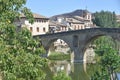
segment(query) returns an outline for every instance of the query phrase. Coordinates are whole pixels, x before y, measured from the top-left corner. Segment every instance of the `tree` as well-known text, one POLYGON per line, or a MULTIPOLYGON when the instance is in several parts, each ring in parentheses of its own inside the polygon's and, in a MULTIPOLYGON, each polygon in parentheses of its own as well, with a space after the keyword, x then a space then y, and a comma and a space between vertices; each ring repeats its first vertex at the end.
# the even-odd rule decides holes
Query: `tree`
POLYGON ((99 66, 100 64, 100 71, 96 71, 94 75, 90 78, 92 78, 92 80, 116 80, 117 79, 115 74, 117 69, 120 67, 120 56, 118 55, 118 51, 114 49, 109 46, 105 45, 106 46, 102 46, 102 48, 96 50, 97 55, 98 54, 102 54, 101 58, 100 59, 99 66))
POLYGON ((113 12, 112 15, 112 23, 113 27, 118 27, 117 22, 117 20, 115 12, 113 12))
POLYGON ((26 0, 16 0, 18 1, 14 0, 0 0, 0 22, 4 22, 8 23, 6 22, 13 23, 16 18, 19 18, 21 13, 24 13, 31 23, 33 22, 32 14, 28 8, 24 7, 25 3, 26 5, 26 0))
POLYGON ((100 27, 104 27, 108 28, 113 27, 117 27, 117 26, 116 22, 117 24, 116 20, 116 16, 115 12, 111 13, 113 12, 105 11, 100 11, 102 12, 97 12, 93 14, 94 16, 93 23, 100 27))
POLYGON ((40 43, 39 39, 34 39, 31 34, 26 28, 22 28, 20 31, 16 31, 16 27, 13 23, 15 19, 19 19, 21 13, 23 13, 27 16, 25 17, 29 17, 29 21, 32 22, 33 22, 32 14, 29 9, 28 9, 25 7, 24 6, 26 2, 26 0, 0 0, 0 72, 2 75, 2 80, 44 80, 45 78, 45 74, 41 68, 46 66, 46 64, 47 60, 39 56, 44 53, 46 53, 45 52, 41 44, 40 43))
MULTIPOLYGON (((101 28, 115 28, 119 27, 117 21, 115 12, 103 11, 99 12, 97 12, 93 14, 94 16, 93 23, 100 27, 101 28)), ((100 44, 105 45, 111 45, 112 48, 119 49, 120 45, 120 43, 116 41, 112 41, 114 40, 108 36, 104 37, 99 38, 99 40, 96 40, 94 44, 98 46, 96 47, 101 47, 98 45, 102 45, 100 44)))
POLYGON ((20 32, 16 32, 16 27, 14 25, 10 24, 6 25, 7 24, 1 24, 0 27, 1 34, 0 35, 0 70, 3 76, 2 75, 3 80, 44 80, 45 78, 45 74, 42 70, 41 68, 46 66, 46 59, 40 57, 41 54, 44 53, 44 50, 40 43, 39 43, 37 39, 33 39, 30 32, 26 29, 22 28, 20 32))
MULTIPOLYGON (((92 77, 91 76, 92 80, 116 80, 114 75, 116 70, 116 69, 120 67, 120 56, 118 56, 118 50, 117 50, 119 46, 119 43, 115 41, 112 38, 108 37, 104 37, 104 36, 100 38, 94 41, 96 42, 92 43, 96 45, 95 51, 98 56, 99 54, 100 59, 99 57, 99 61, 98 63, 100 66, 100 70, 95 72, 95 73, 92 77)), ((102 12, 96 12, 94 15, 95 18, 93 19, 93 23, 100 27, 104 28, 104 27, 108 28, 117 27, 116 17, 115 12, 111 13, 113 12, 104 11, 100 11, 102 12)))

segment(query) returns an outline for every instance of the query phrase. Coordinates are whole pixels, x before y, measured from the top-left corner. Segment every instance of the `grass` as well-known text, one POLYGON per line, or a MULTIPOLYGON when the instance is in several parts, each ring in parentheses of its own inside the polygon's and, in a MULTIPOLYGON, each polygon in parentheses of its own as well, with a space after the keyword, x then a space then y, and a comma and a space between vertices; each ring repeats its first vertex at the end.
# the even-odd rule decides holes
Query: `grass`
POLYGON ((66 54, 58 52, 51 52, 51 55, 48 56, 48 59, 51 60, 70 60, 70 54, 66 54))

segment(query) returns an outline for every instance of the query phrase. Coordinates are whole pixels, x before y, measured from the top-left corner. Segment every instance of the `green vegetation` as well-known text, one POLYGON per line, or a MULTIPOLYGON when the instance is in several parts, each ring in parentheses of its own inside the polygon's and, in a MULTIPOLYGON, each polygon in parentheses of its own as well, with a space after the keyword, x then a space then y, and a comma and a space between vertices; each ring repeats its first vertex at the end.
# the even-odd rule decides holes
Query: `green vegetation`
MULTIPOLYGON (((119 27, 117 21, 115 12, 103 11, 99 12, 94 13, 94 17, 96 18, 93 19, 93 23, 102 28, 118 28, 119 27)), ((100 48, 100 46, 103 47, 105 45, 110 46, 115 49, 119 49, 120 45, 120 42, 118 42, 112 39, 111 37, 107 36, 103 36, 101 37, 95 41, 94 42, 93 44, 98 45, 95 47, 100 48)))
POLYGON ((43 53, 44 53, 44 49, 42 47, 39 43, 37 39, 36 40, 32 37, 30 32, 26 29, 23 28, 20 32, 16 32, 16 29, 14 25, 10 24, 1 24, 0 27, 1 34, 0 35, 0 71, 3 76, 2 75, 3 80, 43 80, 45 78, 45 74, 43 72, 41 68, 46 65, 46 60, 40 57, 39 55, 43 53))
POLYGON ((51 53, 48 57, 48 59, 53 60, 70 60, 70 54, 66 54, 58 52, 51 52, 51 53))
POLYGON ((117 25, 120 29, 120 22, 118 22, 117 25))
MULTIPOLYGON (((17 29, 15 25, 13 23, 15 20, 20 18, 20 14, 22 13, 25 14, 29 21, 30 22, 32 23, 34 19, 30 10, 23 6, 26 4, 26 0, 0 0, 0 75, 2 75, 2 79, 5 80, 44 80, 46 76, 46 75, 42 69, 46 66, 47 60, 43 58, 40 57, 41 54, 45 53, 45 52, 38 39, 34 39, 29 31, 25 28, 23 28, 19 31, 15 30, 17 29)), ((117 54, 116 50, 110 47, 106 47, 104 46, 99 49, 96 50, 99 55, 99 52, 103 54, 100 60, 101 61, 100 64, 102 64, 100 73, 98 72, 94 75, 98 77, 95 77, 92 79, 101 78, 100 80, 101 80, 104 78, 106 80, 110 78, 117 69, 119 66, 120 61, 119 60, 120 58, 117 54)), ((104 27, 113 27, 113 26, 117 27, 116 24, 116 20, 114 11, 112 14, 109 12, 104 12, 104 11, 100 13, 101 14, 97 13, 95 15, 95 19, 93 20, 96 25, 104 27)), ((49 56, 49 59, 70 59, 70 55, 60 54, 53 53, 54 55, 49 56)), ((59 72, 56 77, 55 75, 53 78, 53 80, 72 80, 63 72, 59 72)))
POLYGON ((93 23, 100 27, 104 27, 108 28, 112 27, 116 28, 114 27, 118 27, 117 24, 116 20, 116 16, 115 12, 103 11, 99 12, 94 13, 94 17, 96 18, 93 19, 93 23))
POLYGON ((104 80, 102 79, 109 80, 116 80, 116 76, 113 75, 117 72, 116 71, 120 66, 120 56, 118 56, 118 54, 117 50, 114 49, 109 46, 104 46, 101 48, 96 50, 96 53, 102 56, 99 57, 101 57, 98 63, 99 63, 100 67, 100 70, 95 72, 96 73, 92 76, 92 80, 104 80))
MULTIPOLYGON (((118 53, 119 53, 118 51, 120 47, 120 43, 115 41, 110 37, 109 36, 105 37, 107 36, 103 36, 101 37, 96 40, 95 40, 93 44, 97 45, 96 46, 95 51, 97 56, 99 56, 99 59, 98 57, 97 61, 100 66, 100 69, 96 71, 94 75, 90 78, 93 80, 116 80, 116 76, 115 76, 117 68, 118 70, 120 66, 120 57, 118 53)), ((113 13, 106 11, 100 11, 102 12, 97 12, 94 14, 95 18, 94 17, 93 21, 96 25, 101 27, 112 28, 112 27, 115 28, 119 27, 117 22, 116 21, 116 17, 114 11, 113 13)))
POLYGON ((14 19, 18 19, 19 18, 21 13, 25 14, 27 18, 28 18, 30 22, 33 22, 33 20, 32 16, 33 18, 32 14, 28 8, 24 7, 25 3, 26 5, 26 0, 16 0, 18 1, 14 0, 0 0, 0 22, 4 22, 8 23, 6 22, 12 23, 16 20, 14 19))
MULTIPOLYGON (((39 56, 46 52, 45 51, 41 45, 39 39, 34 39, 29 31, 25 28, 20 28, 22 29, 18 31, 16 26, 13 23, 15 20, 20 18, 20 14, 22 13, 23 14, 28 18, 29 22, 31 22, 32 23, 34 19, 33 18, 32 14, 29 9, 23 6, 26 4, 26 0, 0 0, 0 78, 2 78, 2 80, 45 80, 46 76, 45 72, 43 71, 43 67, 46 67, 47 63, 47 60, 39 56)), ((71 80, 67 77, 64 77, 65 75, 62 77, 63 76, 59 76, 59 78, 61 80, 60 78, 64 78, 66 80, 71 80)), ((58 78, 57 77, 53 78, 56 80, 56 79, 58 80, 58 78)))
POLYGON ((61 71, 57 73, 58 74, 54 76, 53 79, 54 80, 71 80, 71 78, 67 75, 65 75, 67 74, 62 71, 61 71))
POLYGON ((119 72, 120 74, 120 66, 117 70, 117 72, 119 72))
POLYGON ((29 21, 32 23, 33 21, 32 14, 29 9, 27 9, 24 5, 26 2, 26 0, 0 0, 0 72, 2 79, 3 80, 44 80, 46 75, 45 74, 41 68, 45 66, 46 66, 46 59, 40 57, 40 55, 44 53, 45 52, 38 39, 33 39, 32 35, 31 34, 27 29, 23 28, 22 29, 18 31, 16 27, 13 23, 17 18, 18 20, 21 13, 22 13, 26 15, 26 17, 29 17, 29 21))

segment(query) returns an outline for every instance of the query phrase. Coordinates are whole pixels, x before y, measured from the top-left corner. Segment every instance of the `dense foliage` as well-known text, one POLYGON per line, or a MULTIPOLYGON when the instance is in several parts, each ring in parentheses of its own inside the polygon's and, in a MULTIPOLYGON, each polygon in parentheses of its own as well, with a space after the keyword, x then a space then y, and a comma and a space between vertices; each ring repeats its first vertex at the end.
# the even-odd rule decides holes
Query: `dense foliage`
POLYGON ((0 0, 0 72, 2 79, 3 80, 44 80, 45 78, 45 72, 44 74, 41 68, 45 66, 46 64, 46 59, 40 57, 40 55, 44 53, 45 52, 43 48, 40 43, 39 39, 34 39, 31 34, 27 29, 23 28, 21 30, 17 30, 16 26, 13 24, 15 20, 20 18, 20 14, 22 13, 30 20, 28 21, 32 23, 34 19, 33 18, 32 14, 29 9, 23 6, 26 4, 26 0, 0 0))
POLYGON ((117 49, 119 47, 116 45, 120 44, 118 42, 112 39, 112 37, 108 36, 102 36, 98 38, 91 44, 95 44, 96 45, 96 49, 101 49, 105 46, 110 46, 114 49, 117 49))
MULTIPOLYGON (((95 51, 97 56, 100 56, 98 57, 97 58, 98 63, 100 66, 100 70, 97 70, 93 76, 90 78, 93 80, 117 80, 115 79, 116 77, 116 71, 120 66, 120 58, 119 53, 120 43, 112 39, 111 37, 107 36, 103 36, 95 40, 93 44, 97 45, 96 46, 95 51)), ((100 12, 96 12, 94 15, 93 23, 102 28, 115 28, 119 27, 117 22, 116 20, 116 16, 115 12, 111 13, 113 12, 106 11, 102 11, 100 12)))
POLYGON ((96 71, 96 73, 92 76, 92 80, 116 80, 117 79, 116 75, 116 71, 120 66, 120 56, 118 55, 118 51, 114 49, 109 46, 104 46, 101 48, 96 50, 97 55, 98 54, 102 54, 100 60, 99 59, 100 70, 96 71))
POLYGON ((94 13, 94 16, 93 23, 100 27, 104 27, 108 28, 115 27, 113 28, 118 27, 117 25, 116 16, 115 12, 103 11, 99 12, 94 13))
POLYGON ((3 25, 1 22, 0 27, 0 33, 1 31, 0 38, 0 71, 2 74, 2 76, 3 80, 43 80, 45 77, 45 75, 41 69, 42 67, 46 65, 46 61, 45 59, 40 57, 40 54, 44 53, 44 50, 42 46, 40 45, 38 40, 33 39, 30 32, 26 29, 24 28, 20 30, 22 31, 16 32, 15 26, 11 24, 7 24, 7 25, 3 23, 3 25))
POLYGON ((9 22, 13 23, 16 18, 19 18, 21 13, 24 13, 31 23, 32 22, 33 22, 32 14, 31 13, 29 9, 23 6, 26 4, 26 0, 16 0, 18 1, 14 0, 0 0, 0 21, 3 22, 9 22))
MULTIPOLYGON (((117 21, 115 12, 103 11, 99 12, 94 13, 94 17, 93 22, 95 24, 101 28, 118 28, 119 27, 117 21)), ((98 48, 100 44, 101 46, 101 44, 104 45, 110 45, 114 48, 115 48, 119 49, 120 43, 116 41, 115 41, 111 38, 108 36, 104 37, 100 37, 99 40, 96 40, 95 43, 97 46, 98 48)))

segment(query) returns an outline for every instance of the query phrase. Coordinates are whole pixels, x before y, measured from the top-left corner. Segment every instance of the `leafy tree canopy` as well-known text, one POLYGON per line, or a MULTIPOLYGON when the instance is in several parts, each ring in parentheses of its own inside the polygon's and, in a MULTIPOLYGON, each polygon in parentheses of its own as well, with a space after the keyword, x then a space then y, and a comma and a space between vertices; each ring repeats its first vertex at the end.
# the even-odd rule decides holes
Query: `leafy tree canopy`
POLYGON ((95 73, 91 78, 91 80, 117 80, 116 74, 116 70, 120 67, 120 57, 117 50, 114 49, 109 46, 106 45, 102 46, 102 48, 97 49, 97 52, 95 53, 102 54, 99 64, 100 66, 100 71, 96 71, 95 73))
POLYGON ((97 25, 97 26, 110 28, 111 27, 117 27, 117 26, 116 22, 117 24, 116 20, 116 16, 115 12, 103 11, 99 12, 94 13, 94 16, 93 23, 97 25))
POLYGON ((16 32, 16 28, 15 26, 11 24, 7 24, 7 25, 3 23, 4 24, 0 24, 0 33, 1 31, 0 38, 0 73, 2 73, 2 76, 3 80, 43 80, 45 79, 45 75, 41 68, 46 66, 46 59, 40 57, 41 54, 45 53, 43 48, 39 42, 39 40, 38 39, 34 39, 31 35, 31 34, 28 30, 24 28, 22 29, 18 32, 16 32))
POLYGON ((0 0, 0 21, 2 22, 6 22, 13 23, 16 18, 19 18, 21 13, 24 13, 28 19, 29 16, 29 20, 32 24, 33 21, 32 16, 32 14, 28 8, 24 7, 25 3, 26 5, 26 0, 0 0))
POLYGON ((20 18, 20 14, 23 13, 28 17, 30 22, 33 22, 32 14, 29 9, 23 6, 26 4, 26 0, 0 0, 0 76, 2 76, 2 80, 44 80, 45 78, 45 74, 41 68, 46 66, 46 64, 47 60, 39 56, 44 53, 46 53, 45 52, 41 44, 40 43, 39 39, 34 39, 31 34, 26 28, 22 28, 22 29, 18 31, 17 32, 16 27, 13 23, 15 20, 20 18))

